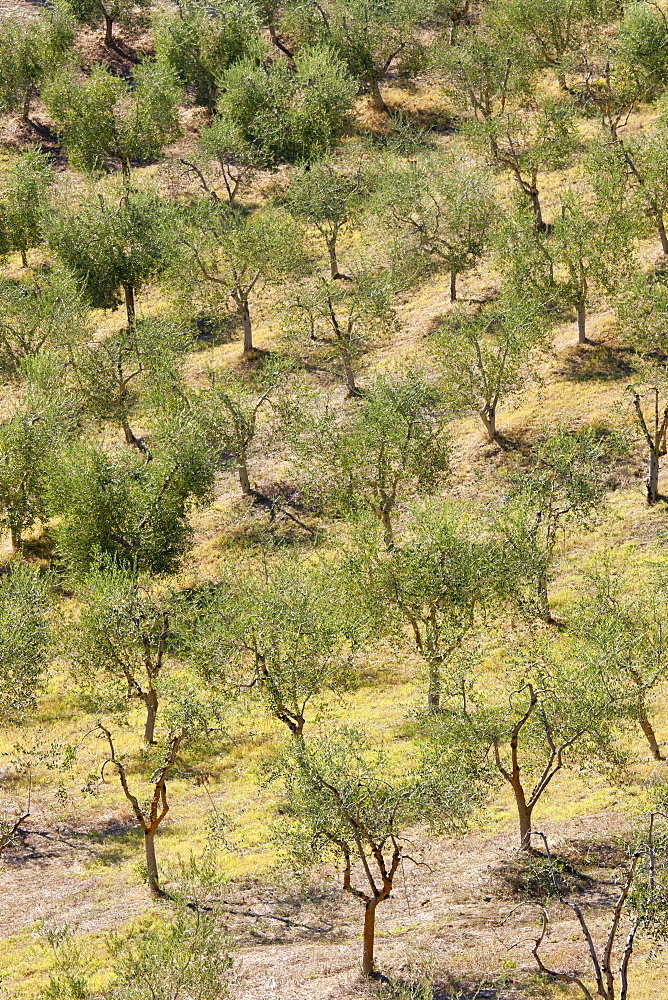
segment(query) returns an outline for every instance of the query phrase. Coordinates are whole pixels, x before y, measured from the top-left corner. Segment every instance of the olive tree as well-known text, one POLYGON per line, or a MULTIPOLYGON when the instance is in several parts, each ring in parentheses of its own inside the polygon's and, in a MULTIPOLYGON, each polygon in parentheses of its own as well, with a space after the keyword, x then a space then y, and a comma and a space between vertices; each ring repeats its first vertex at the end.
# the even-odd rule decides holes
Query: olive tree
POLYGON ((290 327, 304 335, 322 358, 333 357, 340 367, 350 397, 363 395, 356 381, 356 363, 370 347, 386 343, 398 324, 392 300, 392 279, 385 270, 361 263, 352 269, 345 282, 317 278, 302 286, 294 299, 294 306, 289 315, 290 327))
POLYGON ((104 24, 104 44, 108 47, 114 47, 113 27, 116 22, 129 27, 136 16, 138 9, 150 7, 150 0, 63 0, 63 4, 75 20, 82 24, 94 27, 104 24))
POLYGON ((399 544, 387 553, 371 541, 361 545, 350 561, 350 585, 360 603, 370 602, 382 628, 400 634, 409 626, 417 652, 427 667, 428 679, 427 707, 430 712, 440 710, 442 690, 448 690, 451 665, 488 610, 498 611, 516 583, 509 578, 501 537, 456 507, 437 506, 433 504, 420 510, 399 544))
POLYGON ((463 408, 477 412, 484 426, 489 441, 497 440, 496 418, 498 406, 522 385, 537 357, 537 352, 546 342, 547 329, 542 310, 533 293, 506 289, 499 301, 472 314, 461 308, 450 314, 433 337, 434 352, 445 377, 445 390, 453 409, 463 408))
POLYGON ((53 179, 51 167, 46 157, 37 150, 30 150, 20 154, 4 175, 2 187, 0 191, 0 242, 7 250, 20 252, 23 266, 28 267, 27 252, 42 243, 41 217, 46 205, 48 191, 53 179))
POLYGON ((309 2, 300 9, 299 18, 294 25, 296 33, 316 38, 334 48, 345 61, 351 75, 370 91, 375 107, 385 114, 388 110, 380 89, 381 82, 390 69, 410 77, 426 65, 426 48, 420 30, 433 14, 433 3, 429 0, 392 0, 381 5, 373 0, 328 0, 323 4, 309 2))
POLYGON ((477 775, 463 754, 440 757, 438 771, 423 761, 402 761, 399 767, 382 751, 371 746, 363 730, 347 726, 331 727, 320 735, 304 740, 293 740, 283 757, 282 776, 286 791, 285 818, 278 831, 298 868, 324 861, 334 862, 341 872, 343 890, 359 900, 364 909, 362 972, 367 977, 374 973, 375 920, 378 906, 391 895, 397 873, 407 856, 406 843, 409 829, 427 816, 438 816, 441 829, 461 829, 467 814, 477 802, 477 775))
POLYGON ((101 197, 85 199, 81 204, 52 213, 46 221, 46 239, 50 248, 80 282, 86 298, 93 308, 116 309, 124 299, 128 325, 133 326, 136 314, 135 297, 141 286, 164 271, 172 257, 174 241, 173 228, 170 224, 172 214, 167 204, 151 193, 133 192, 116 204, 101 197))
POLYGON ((58 66, 66 60, 71 50, 74 38, 70 23, 60 7, 54 5, 38 18, 17 18, 3 16, 0 20, 0 114, 20 110, 23 122, 30 123, 31 103, 45 82, 58 66))
POLYGON ((372 513, 381 523, 386 547, 394 546, 396 509, 412 488, 427 490, 435 488, 449 470, 450 446, 445 429, 447 414, 437 393, 423 378, 410 371, 402 377, 377 376, 365 390, 361 399, 348 407, 335 409, 329 405, 304 421, 298 443, 298 457, 304 489, 335 513, 357 516, 372 513))
POLYGON ((154 744, 161 680, 169 653, 172 615, 169 595, 157 597, 152 594, 149 580, 132 569, 112 562, 106 562, 90 570, 78 590, 80 608, 77 618, 67 630, 66 641, 74 675, 80 689, 96 707, 130 707, 131 700, 138 699, 145 706, 144 742, 154 744))
POLYGON ((214 3, 203 3, 198 0, 188 0, 179 4, 175 11, 159 10, 153 14, 153 26, 157 61, 170 67, 183 87, 191 90, 196 103, 213 110, 218 96, 218 79, 234 63, 240 59, 257 56, 262 50, 259 35, 260 25, 256 6, 235 0, 218 0, 214 3))
POLYGON ((325 46, 305 47, 295 58, 293 68, 285 60, 265 61, 249 57, 234 62, 219 78, 218 119, 227 125, 235 127, 240 138, 252 147, 263 150, 266 167, 284 162, 293 163, 313 162, 328 154, 348 125, 356 85, 348 75, 344 62, 333 49, 325 46))
POLYGON ((481 257, 487 245, 490 231, 499 213, 487 176, 473 166, 453 159, 444 163, 412 163, 389 170, 384 174, 376 200, 377 208, 384 225, 388 226, 397 244, 397 254, 405 257, 420 271, 447 270, 450 275, 450 300, 456 301, 458 276, 474 267, 481 257))
POLYGON ((583 644, 582 653, 600 673, 616 696, 629 702, 631 714, 640 725, 654 760, 664 760, 650 714, 648 700, 667 674, 668 661, 664 632, 665 607, 658 602, 655 587, 639 591, 630 587, 631 581, 627 576, 620 580, 611 570, 610 564, 605 566, 589 574, 578 591, 578 598, 569 615, 569 629, 583 644))
POLYGON ((220 201, 216 187, 222 179, 226 199, 230 206, 235 205, 237 197, 245 185, 250 184, 258 172, 269 165, 271 158, 267 150, 257 143, 245 137, 243 130, 238 124, 224 117, 214 116, 210 124, 201 126, 198 137, 198 144, 192 156, 180 158, 180 162, 186 169, 187 173, 195 178, 200 188, 215 201, 220 201))
POLYGON ((45 509, 50 521, 47 531, 54 542, 57 557, 72 576, 83 577, 101 555, 108 555, 127 565, 160 573, 172 570, 190 545, 193 532, 187 518, 192 506, 209 495, 215 473, 215 462, 199 429, 191 419, 178 414, 156 426, 152 442, 150 462, 139 449, 107 450, 99 445, 78 441, 57 450, 45 465, 42 489, 45 509))
POLYGON ((348 173, 338 170, 330 162, 322 162, 302 171, 292 182, 286 193, 286 205, 290 212, 306 224, 313 226, 326 245, 331 280, 344 279, 347 275, 340 273, 337 249, 339 237, 355 226, 364 210, 370 187, 370 179, 366 177, 360 165, 355 172, 348 173))
POLYGON ((0 718, 4 723, 20 721, 35 704, 36 697, 45 682, 50 641, 48 622, 50 599, 47 581, 35 570, 17 561, 0 579, 0 718))
POLYGON ((125 183, 129 185, 131 164, 152 162, 159 155, 165 144, 179 137, 180 129, 176 110, 180 94, 179 88, 171 71, 157 63, 146 60, 134 68, 132 79, 126 80, 113 74, 101 64, 93 65, 89 78, 82 78, 70 69, 65 69, 51 78, 43 93, 44 100, 72 164, 92 172, 104 170, 110 162, 120 163, 125 183))
POLYGON ((309 709, 315 710, 314 701, 328 692, 341 692, 354 684, 353 652, 369 634, 370 620, 366 607, 352 607, 345 595, 343 574, 337 565, 300 563, 291 564, 284 560, 267 564, 265 577, 255 573, 244 579, 225 578, 217 587, 193 601, 187 636, 183 641, 184 654, 208 683, 257 696, 267 712, 298 738, 303 735, 309 709))
POLYGON ((668 71, 668 21, 664 12, 660 6, 652 2, 636 2, 625 6, 620 20, 616 45, 617 58, 624 72, 630 79, 630 84, 634 92, 643 99, 650 100, 661 94, 665 89, 665 78, 668 71))
POLYGON ((531 851, 533 813, 545 792, 562 769, 569 766, 620 767, 623 759, 617 748, 617 728, 624 718, 624 709, 612 699, 594 671, 574 658, 563 658, 548 649, 526 648, 514 656, 505 677, 505 691, 496 699, 471 668, 472 656, 460 661, 460 676, 452 683, 441 713, 429 715, 426 721, 426 734, 436 751, 478 753, 483 760, 490 754, 496 776, 491 783, 501 780, 510 785, 516 805, 520 850, 531 851))
POLYGON ((200 294, 199 286, 204 279, 212 295, 221 294, 233 303, 243 327, 243 351, 248 353, 254 350, 251 303, 263 288, 276 288, 290 278, 301 273, 304 265, 300 231, 286 212, 268 208, 260 209, 248 215, 225 207, 210 199, 202 199, 193 207, 180 238, 185 254, 192 263, 196 294, 200 294))
POLYGON ((534 593, 538 614, 547 624, 553 621, 548 592, 557 552, 557 544, 569 529, 586 527, 600 510, 606 499, 605 485, 611 458, 619 446, 614 439, 607 441, 588 429, 573 433, 560 427, 556 432, 546 434, 537 444, 528 462, 521 463, 510 473, 507 494, 497 516, 497 524, 507 540, 509 553, 524 578, 529 581, 534 593))

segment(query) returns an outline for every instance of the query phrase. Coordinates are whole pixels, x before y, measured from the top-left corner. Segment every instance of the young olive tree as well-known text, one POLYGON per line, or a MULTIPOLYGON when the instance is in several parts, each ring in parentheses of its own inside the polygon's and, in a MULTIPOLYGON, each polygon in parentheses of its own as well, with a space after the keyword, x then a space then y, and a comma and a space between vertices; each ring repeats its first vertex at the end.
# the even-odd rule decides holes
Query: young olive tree
POLYGON ((211 289, 234 303, 243 328, 243 351, 247 354, 254 350, 251 303, 263 288, 276 288, 301 272, 304 262, 301 246, 301 233, 286 212, 264 208, 249 214, 227 209, 210 199, 204 199, 195 205, 181 238, 185 253, 191 261, 197 286, 203 280, 211 289))
MULTIPOLYGON (((596 988, 594 993, 579 974, 570 970, 560 971, 547 965, 541 952, 549 932, 549 913, 546 907, 541 908, 540 932, 534 943, 532 953, 539 971, 552 982, 556 981, 574 987, 585 1000, 627 1000, 629 993, 629 969, 639 935, 644 934, 658 949, 668 934, 668 866, 666 858, 666 836, 662 829, 665 812, 650 813, 646 834, 627 847, 628 856, 623 873, 618 881, 617 896, 613 901, 602 946, 597 947, 591 923, 580 904, 559 894, 559 902, 572 910, 576 917, 583 942, 586 946, 590 968, 596 988)), ((541 835, 547 849, 549 863, 556 872, 545 837, 541 835)))
POLYGON ((18 561, 0 579, 0 720, 5 724, 22 720, 33 706, 46 678, 47 660, 50 645, 48 621, 50 599, 47 581, 35 571, 18 561))
POLYGON ((464 755, 442 756, 436 772, 423 761, 412 761, 401 767, 394 766, 385 754, 370 745, 365 733, 357 728, 339 726, 307 740, 293 740, 283 759, 282 776, 286 789, 285 818, 278 831, 299 869, 324 861, 333 861, 341 870, 343 890, 359 900, 364 909, 362 972, 366 977, 374 974, 375 919, 378 906, 393 893, 395 877, 406 856, 405 844, 409 828, 427 816, 438 815, 440 828, 461 829, 467 814, 477 802, 477 781, 464 755))
POLYGON ((190 545, 192 533, 188 518, 192 505, 208 496, 215 474, 215 463, 196 423, 189 417, 177 414, 156 427, 151 446, 151 460, 136 448, 112 451, 80 441, 58 450, 45 466, 42 487, 46 513, 51 520, 48 531, 54 542, 57 556, 74 578, 84 576, 102 555, 114 558, 125 565, 160 573, 172 570, 190 545))
POLYGON ((30 150, 21 154, 5 173, 0 191, 0 242, 7 250, 20 252, 23 266, 28 267, 27 252, 42 243, 41 217, 46 205, 48 191, 53 179, 51 167, 46 157, 37 150, 30 150))
POLYGON ((271 396, 276 384, 270 384, 261 392, 233 377, 224 378, 218 373, 210 372, 210 384, 205 388, 189 394, 188 399, 190 410, 209 446, 215 453, 218 463, 224 467, 233 466, 237 471, 242 492, 245 496, 256 497, 258 492, 252 487, 248 462, 252 449, 258 438, 258 419, 263 410, 271 405, 271 396))
POLYGON ((256 5, 232 0, 218 0, 214 3, 205 4, 196 0, 187 0, 172 11, 161 9, 153 13, 153 26, 157 62, 169 67, 176 75, 182 87, 191 91, 196 103, 213 110, 218 96, 218 80, 229 67, 241 59, 257 57, 262 51, 259 33, 260 25, 256 5))
POLYGON ((402 378, 379 376, 365 390, 361 400, 344 409, 335 411, 328 406, 304 423, 298 444, 304 489, 324 503, 329 510, 338 514, 360 515, 373 513, 381 523, 386 546, 392 549, 395 539, 394 519, 397 507, 411 487, 426 490, 434 489, 450 468, 450 442, 445 432, 446 414, 440 397, 422 377, 410 372, 402 378))
POLYGON ((81 690, 97 707, 130 705, 131 700, 138 699, 145 706, 144 743, 154 744, 161 682, 168 653, 172 615, 169 596, 157 598, 151 594, 148 578, 137 574, 134 570, 108 561, 93 568, 84 579, 78 593, 80 609, 77 619, 68 629, 66 640, 73 666, 73 673, 81 690))
POLYGON ((269 714, 288 728, 293 736, 302 738, 308 711, 317 697, 331 691, 340 692, 353 685, 352 653, 369 634, 369 617, 365 607, 354 607, 346 600, 341 570, 335 565, 290 564, 284 561, 268 566, 266 578, 254 575, 240 581, 228 579, 193 605, 188 637, 184 641, 184 653, 208 683, 257 695, 269 714))
POLYGON ((450 273, 450 300, 456 301, 458 276, 474 267, 481 257, 487 244, 490 231, 497 218, 498 209, 486 175, 470 165, 453 160, 446 163, 412 163, 396 167, 384 174, 376 200, 377 209, 385 225, 389 226, 397 243, 397 255, 404 256, 420 271, 436 271, 443 269, 450 273))
POLYGON ((68 68, 53 76, 44 90, 44 100, 72 164, 92 173, 106 169, 110 162, 120 164, 125 184, 129 186, 131 163, 149 163, 157 158, 165 145, 179 136, 180 130, 176 108, 180 97, 179 87, 171 71, 159 64, 146 60, 135 68, 131 79, 127 81, 113 74, 100 64, 94 65, 88 78, 82 78, 68 68))
POLYGON ((159 883, 159 874, 155 850, 155 834, 169 811, 167 791, 167 782, 179 765, 179 753, 187 738, 187 731, 182 729, 168 735, 160 762, 149 778, 150 792, 146 802, 142 803, 132 790, 128 781, 127 766, 117 753, 111 732, 100 723, 96 731, 98 736, 108 744, 108 755, 102 766, 100 783, 107 783, 106 775, 107 767, 115 771, 126 799, 130 804, 138 824, 143 833, 145 860, 148 884, 151 895, 158 898, 164 895, 159 883))
POLYGON ((56 267, 47 274, 32 273, 29 281, 18 281, 11 279, 0 279, 0 371, 5 378, 15 380, 25 377, 24 367, 42 354, 63 355, 71 347, 89 336, 87 324, 87 308, 76 279, 62 267, 56 267))
POLYGON ((461 308, 450 315, 434 336, 433 343, 439 366, 444 372, 446 391, 453 409, 464 408, 478 412, 490 442, 497 440, 496 416, 498 407, 509 395, 520 387, 530 371, 538 351, 545 343, 547 331, 542 309, 531 291, 523 293, 507 289, 498 302, 471 315, 461 308))
POLYGON ((64 378, 63 366, 45 355, 24 364, 21 370, 24 380, 20 400, 0 424, 0 524, 9 529, 13 551, 22 549, 24 532, 35 525, 45 515, 42 484, 43 471, 55 454, 75 433, 80 412, 79 406, 64 378))
POLYGON ((332 357, 340 365, 349 396, 353 397, 363 395, 356 381, 356 363, 371 346, 386 343, 398 323, 393 306, 391 281, 386 271, 363 264, 352 269, 345 282, 317 278, 300 289, 294 301, 294 310, 290 314, 290 325, 297 324, 297 331, 306 335, 310 344, 318 349, 319 356, 332 357))
POLYGON ((329 0, 323 5, 312 1, 302 7, 299 20, 295 25, 297 36, 300 32, 331 46, 344 60, 352 77, 368 90, 378 111, 387 113, 388 109, 381 92, 380 83, 391 69, 404 76, 412 76, 426 65, 426 49, 420 31, 433 15, 433 3, 429 0, 390 0, 382 5, 372 0, 329 0))
POLYGON ((66 60, 71 50, 74 38, 69 19, 63 13, 63 9, 55 5, 37 18, 17 18, 4 16, 0 18, 0 113, 21 112, 23 122, 30 123, 31 103, 53 71, 66 60))
POLYGON ((538 180, 541 171, 554 169, 566 165, 575 146, 576 136, 574 119, 575 111, 570 102, 547 99, 539 103, 535 111, 500 111, 484 118, 481 122, 471 123, 467 131, 475 143, 490 148, 493 160, 510 171, 522 195, 526 197, 531 208, 537 230, 544 230, 546 225, 543 219, 538 180))
POLYGON ((578 593, 578 599, 569 616, 569 630, 583 645, 582 653, 596 669, 619 699, 628 702, 631 714, 639 723, 654 759, 660 761, 663 757, 650 714, 648 699, 665 678, 668 667, 668 652, 664 630, 665 608, 657 603, 655 588, 638 593, 629 589, 630 579, 621 580, 612 574, 610 566, 604 566, 601 571, 590 574, 578 593))
POLYGON ((497 700, 486 689, 465 660, 440 713, 429 715, 426 721, 426 735, 436 751, 478 753, 482 759, 491 756, 497 780, 503 780, 511 787, 517 812, 520 850, 530 851, 534 810, 548 787, 563 768, 575 765, 619 766, 622 760, 616 747, 616 726, 624 717, 624 709, 611 698, 595 672, 575 659, 562 659, 548 650, 528 649, 520 653, 507 675, 505 696, 497 700))
POLYGON ((243 130, 238 124, 224 117, 215 116, 209 125, 205 125, 200 128, 195 154, 179 160, 190 176, 194 176, 200 188, 216 202, 221 201, 217 189, 222 179, 227 204, 234 206, 240 191, 253 180, 259 171, 271 165, 271 156, 267 149, 245 137, 243 130))
POLYGON ((81 284, 85 297, 93 308, 116 309, 124 299, 128 325, 132 327, 136 316, 135 297, 141 286, 164 271, 173 256, 174 237, 171 212, 166 203, 150 193, 133 192, 115 205, 102 198, 86 200, 78 206, 52 213, 46 223, 47 244, 81 284))
POLYGON ((218 120, 235 128, 240 138, 252 147, 264 151, 266 167, 284 162, 295 163, 314 162, 328 155, 348 125, 356 87, 346 71, 345 63, 333 49, 323 46, 306 47, 297 54, 292 67, 284 60, 266 61, 247 57, 236 62, 219 77, 218 120))
POLYGON ((84 403, 89 416, 112 421, 122 428, 125 442, 149 457, 151 449, 144 436, 136 434, 133 428, 135 414, 141 413, 144 418, 150 417, 152 411, 168 409, 172 396, 178 396, 181 391, 180 363, 190 344, 189 336, 170 324, 152 319, 142 319, 107 336, 79 346, 70 352, 70 361, 74 383, 84 403))
POLYGON ((424 660, 428 675, 427 707, 430 712, 440 710, 442 690, 448 688, 450 666, 488 608, 497 611, 511 585, 507 578, 501 539, 485 531, 462 511, 456 508, 430 506, 420 511, 410 531, 389 553, 372 543, 362 547, 350 561, 351 586, 360 602, 371 601, 384 628, 402 633, 409 625, 418 655, 424 660))
POLYGON ((347 275, 340 273, 337 249, 339 237, 357 223, 364 210, 370 187, 370 180, 364 174, 360 165, 354 173, 345 173, 328 162, 321 162, 300 173, 287 190, 285 198, 286 206, 293 215, 307 225, 313 226, 325 243, 328 255, 331 280, 344 279, 347 275))
POLYGON ((528 464, 521 464, 510 476, 507 496, 497 518, 498 527, 507 540, 510 558, 514 561, 519 573, 530 582, 535 595, 538 614, 547 624, 553 621, 549 598, 549 582, 554 570, 558 542, 573 525, 582 530, 601 508, 606 499, 605 484, 611 456, 615 450, 615 442, 607 443, 590 430, 572 433, 564 429, 559 429, 540 440, 528 464))
POLYGON ((117 23, 127 26, 131 26, 138 10, 150 7, 150 0, 63 0, 64 5, 74 19, 81 24, 95 28, 104 23, 104 44, 108 47, 114 48, 113 26, 117 23))

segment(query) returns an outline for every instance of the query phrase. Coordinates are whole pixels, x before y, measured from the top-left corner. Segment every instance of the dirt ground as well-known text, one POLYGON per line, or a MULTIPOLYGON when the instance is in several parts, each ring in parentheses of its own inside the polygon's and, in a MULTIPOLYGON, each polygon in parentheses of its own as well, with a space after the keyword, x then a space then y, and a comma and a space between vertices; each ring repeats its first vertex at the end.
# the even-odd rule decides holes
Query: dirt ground
MULTIPOLYGON (((575 995, 558 992, 537 977, 531 950, 541 909, 521 888, 517 857, 510 833, 484 837, 474 833, 461 838, 427 837, 417 832, 405 851, 410 854, 399 873, 393 896, 378 908, 376 962, 384 974, 407 983, 429 982, 434 998, 504 1000, 575 995)), ((361 904, 342 893, 334 873, 324 873, 305 887, 248 880, 227 885, 220 902, 235 949, 234 1000, 337 1000, 383 996, 383 983, 364 984, 359 976, 361 904)), ((99 936, 159 904, 151 903, 142 882, 95 868, 96 857, 125 822, 111 815, 98 818, 94 838, 84 825, 64 824, 51 828, 37 815, 26 824, 26 837, 0 859, 0 934, 11 952, 11 940, 35 933, 36 922, 75 928, 79 934, 99 936)), ((570 892, 589 916, 596 941, 602 941, 624 863, 624 817, 608 812, 564 823, 543 825, 553 850, 570 861, 570 892)), ((558 902, 550 905, 551 931, 543 956, 556 969, 585 972, 586 954, 571 912, 558 902)), ((641 948, 633 964, 633 1000, 668 999, 668 955, 657 954, 648 961, 641 948)))

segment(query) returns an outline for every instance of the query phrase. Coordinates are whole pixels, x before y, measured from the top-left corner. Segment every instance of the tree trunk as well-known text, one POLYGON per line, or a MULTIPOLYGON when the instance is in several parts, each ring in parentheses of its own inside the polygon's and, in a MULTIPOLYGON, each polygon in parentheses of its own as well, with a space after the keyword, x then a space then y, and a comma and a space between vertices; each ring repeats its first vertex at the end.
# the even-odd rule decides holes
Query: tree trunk
POLYGON ((390 510, 383 505, 381 508, 381 518, 383 526, 384 536, 384 540, 387 551, 392 551, 395 546, 394 532, 391 520, 390 510))
POLYGON ((457 299, 457 288, 456 290, 457 272, 453 270, 450 273, 450 301, 454 303, 457 299))
POLYGON ((558 84, 561 90, 568 93, 568 87, 564 70, 559 70, 557 73, 557 78, 558 84))
POLYGON ((374 78, 371 82, 370 87, 371 93, 376 110, 384 114, 389 114, 389 109, 383 99, 380 89, 378 79, 374 78))
POLYGON ((144 741, 148 744, 155 744, 155 739, 154 735, 158 704, 158 699, 155 690, 150 690, 145 697, 146 711, 146 715, 144 735, 144 741))
POLYGON ((356 384, 354 373, 351 364, 350 356, 347 350, 342 348, 341 351, 341 358, 344 371, 344 375, 349 396, 354 397, 360 396, 360 391, 356 384))
POLYGON ((538 577, 537 586, 537 600, 540 617, 546 624, 553 624, 553 619, 550 606, 548 593, 547 578, 544 573, 540 573, 538 577))
POLYGON ((441 683, 440 663, 432 660, 429 664, 429 682, 427 702, 428 710, 430 712, 438 711, 440 707, 441 683))
POLYGON ((149 888, 152 895, 161 897, 162 893, 159 884, 159 880, 157 864, 155 852, 154 833, 145 832, 144 834, 146 865, 149 888))
POLYGON ((653 727, 646 713, 644 705, 639 705, 638 720, 649 745, 652 754, 655 760, 660 761, 664 760, 659 747, 653 727))
POLYGON ((113 21, 111 17, 105 12, 104 14, 105 24, 105 35, 104 44, 108 47, 113 47, 113 37, 112 33, 113 21))
POLYGON ((134 290, 133 286, 129 285, 124 285, 124 292, 126 311, 128 323, 128 328, 132 329, 134 325, 136 316, 134 290))
POLYGON ((659 212, 656 219, 657 227, 662 249, 663 255, 668 255, 668 235, 664 224, 663 213, 659 212))
POLYGON ((577 301, 577 317, 578 339, 578 344, 582 345, 587 342, 586 331, 586 300, 584 295, 580 295, 577 301))
POLYGON ((535 223, 536 229, 541 232, 545 230, 545 225, 543 221, 538 189, 532 186, 529 191, 529 196, 535 223))
POLYGON ((527 804, 523 789, 518 778, 513 781, 512 785, 518 813, 520 837, 520 848, 524 851, 529 851, 531 847, 532 817, 532 811, 527 804))
POLYGON ((27 86, 24 96, 22 112, 22 121, 29 124, 30 118, 29 119, 31 102, 34 92, 32 85, 27 86))
POLYGON ((647 496, 648 504, 653 505, 657 503, 658 499, 659 458, 657 449, 651 448, 649 451, 649 463, 647 483, 647 496))
POLYGON ((487 433, 488 439, 491 442, 495 441, 497 436, 496 427, 496 407, 491 407, 480 411, 480 416, 487 433))
POLYGON ((247 496, 251 494, 251 488, 248 470, 245 456, 240 456, 237 461, 237 468, 241 487, 243 494, 247 496))
POLYGON ((327 240, 327 244, 330 267, 330 276, 332 280, 339 278, 340 274, 338 267, 338 264, 336 252, 336 239, 327 240))
POLYGON ((27 258, 26 249, 22 247, 20 252, 21 254, 22 266, 25 268, 29 267, 28 266, 28 262, 27 258))
POLYGON ((364 921, 362 971, 364 976, 372 976, 374 969, 374 949, 375 927, 375 912, 377 904, 377 900, 373 899, 366 904, 364 921))
POLYGON ((10 531, 12 550, 16 552, 21 549, 21 530, 14 525, 10 523, 10 531))
POLYGON ((243 349, 244 353, 249 353, 253 351, 252 330, 252 325, 248 301, 244 299, 240 307, 243 327, 243 349))

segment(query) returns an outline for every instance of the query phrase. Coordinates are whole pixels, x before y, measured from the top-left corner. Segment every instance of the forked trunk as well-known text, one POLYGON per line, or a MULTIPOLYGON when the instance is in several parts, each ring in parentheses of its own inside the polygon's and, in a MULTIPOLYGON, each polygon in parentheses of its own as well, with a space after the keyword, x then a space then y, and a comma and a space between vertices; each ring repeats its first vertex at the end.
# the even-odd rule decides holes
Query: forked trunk
POLYGON ((374 969, 374 950, 375 928, 375 913, 377 905, 377 899, 372 899, 366 904, 364 920, 362 971, 364 976, 372 976, 374 969))
POLYGON ((131 330, 134 326, 136 315, 134 289, 132 285, 124 285, 124 292, 126 311, 128 323, 128 328, 131 330))
POLYGON ((104 42, 107 47, 113 47, 113 34, 112 36, 113 20, 105 11, 104 15, 105 23, 105 37, 104 42))
POLYGON ((646 713, 645 707, 641 704, 639 707, 638 718, 640 725, 649 745, 653 758, 658 761, 664 760, 652 725, 646 713))
POLYGON ((384 114, 389 114, 389 109, 383 99, 380 89, 378 79, 373 79, 370 86, 371 93, 376 110, 384 114))
POLYGON ((249 353, 253 351, 252 328, 251 319, 248 301, 243 299, 240 309, 242 318, 243 330, 243 349, 244 353, 249 353))
POLYGON ((658 497, 659 457, 656 449, 652 447, 649 451, 649 462, 647 484, 647 496, 648 504, 653 505, 657 503, 658 497))
POLYGON ((659 212, 656 219, 658 232, 661 244, 663 254, 668 256, 668 235, 665 226, 662 212, 659 212))
POLYGON ((146 715, 144 735, 144 741, 148 744, 154 744, 155 740, 155 728, 158 705, 158 700, 156 690, 150 690, 145 697, 146 711, 146 715))
POLYGON ((457 277, 457 272, 453 270, 450 274, 450 301, 455 302, 457 298, 457 291, 456 287, 457 277))
POLYGON ((157 864, 155 852, 154 833, 145 832, 144 835, 147 875, 149 887, 151 894, 157 897, 162 895, 159 884, 159 880, 157 864))

